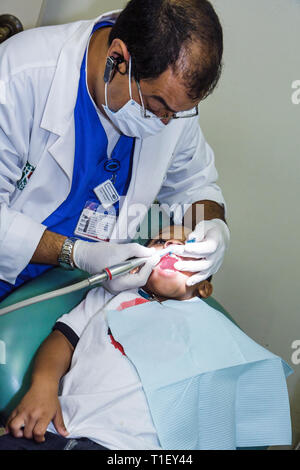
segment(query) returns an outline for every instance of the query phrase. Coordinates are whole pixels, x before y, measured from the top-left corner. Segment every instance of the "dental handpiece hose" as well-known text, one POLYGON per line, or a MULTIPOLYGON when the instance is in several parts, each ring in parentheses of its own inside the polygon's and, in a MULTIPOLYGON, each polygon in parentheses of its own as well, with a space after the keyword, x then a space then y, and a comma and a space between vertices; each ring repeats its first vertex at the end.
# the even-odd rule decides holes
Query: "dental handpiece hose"
POLYGON ((91 276, 84 280, 68 286, 24 300, 7 307, 0 309, 0 316, 30 305, 46 300, 71 293, 85 288, 95 286, 112 279, 123 275, 129 272, 133 269, 140 266, 149 260, 149 258, 135 258, 104 269, 101 273, 91 276))

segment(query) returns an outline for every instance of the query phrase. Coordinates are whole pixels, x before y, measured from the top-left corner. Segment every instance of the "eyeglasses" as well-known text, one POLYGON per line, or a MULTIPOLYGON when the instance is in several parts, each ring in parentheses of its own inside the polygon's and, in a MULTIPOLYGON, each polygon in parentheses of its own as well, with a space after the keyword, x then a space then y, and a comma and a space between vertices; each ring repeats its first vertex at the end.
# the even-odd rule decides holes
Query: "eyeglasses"
POLYGON ((190 110, 183 111, 174 113, 168 113, 164 115, 157 115, 148 111, 145 106, 139 82, 137 81, 136 81, 142 105, 142 114, 144 118, 151 118, 163 120, 166 119, 170 120, 171 119, 189 118, 197 116, 199 113, 198 106, 196 106, 190 110))

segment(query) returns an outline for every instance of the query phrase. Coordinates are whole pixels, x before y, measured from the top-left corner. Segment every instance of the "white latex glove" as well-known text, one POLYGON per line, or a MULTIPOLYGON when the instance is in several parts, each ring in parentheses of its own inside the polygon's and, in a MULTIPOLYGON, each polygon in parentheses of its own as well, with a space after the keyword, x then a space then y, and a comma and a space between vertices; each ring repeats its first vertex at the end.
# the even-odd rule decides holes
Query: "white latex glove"
POLYGON ((177 270, 193 272, 197 273, 187 279, 186 284, 190 286, 194 285, 206 279, 217 272, 222 264, 224 258, 225 252, 229 246, 230 234, 229 230, 225 222, 220 219, 204 220, 195 226, 195 230, 188 235, 188 240, 196 239, 195 243, 187 243, 184 245, 178 245, 172 246, 172 252, 183 257, 187 257, 198 258, 198 260, 186 261, 178 261, 174 266, 177 270))
POLYGON ((106 282, 102 284, 109 292, 116 295, 120 292, 130 289, 134 289, 145 285, 155 265, 160 261, 160 257, 157 255, 152 256, 154 257, 150 257, 148 261, 139 269, 137 273, 129 273, 106 282))
POLYGON ((76 266, 80 269, 87 272, 92 275, 100 272, 105 268, 115 265, 133 257, 150 257, 157 252, 154 248, 147 248, 137 243, 119 244, 107 242, 86 242, 81 240, 77 240, 74 245, 73 252, 73 260, 76 266))

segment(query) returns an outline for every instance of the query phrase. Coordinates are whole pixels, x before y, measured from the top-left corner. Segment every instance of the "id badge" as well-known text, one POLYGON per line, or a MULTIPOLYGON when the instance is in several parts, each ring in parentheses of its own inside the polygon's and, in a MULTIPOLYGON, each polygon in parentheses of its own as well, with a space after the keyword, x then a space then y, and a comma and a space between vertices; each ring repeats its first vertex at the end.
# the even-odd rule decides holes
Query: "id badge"
POLYGON ((87 201, 78 221, 74 234, 78 236, 97 241, 109 241, 113 230, 117 220, 117 217, 113 209, 108 210, 103 207, 99 204, 91 201, 87 201))
POLYGON ((120 197, 116 189, 111 180, 106 180, 106 181, 95 188, 94 187, 94 191, 96 195, 101 203, 104 209, 106 209, 110 207, 120 200, 120 197))

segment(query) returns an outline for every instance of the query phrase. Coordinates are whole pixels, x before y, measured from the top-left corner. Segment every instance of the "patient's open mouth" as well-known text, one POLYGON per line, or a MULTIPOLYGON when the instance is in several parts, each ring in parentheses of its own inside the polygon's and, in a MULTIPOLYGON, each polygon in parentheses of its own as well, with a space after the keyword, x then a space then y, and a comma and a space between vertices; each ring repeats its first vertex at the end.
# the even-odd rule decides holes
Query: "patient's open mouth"
POLYGON ((174 266, 175 263, 181 259, 177 256, 173 254, 166 254, 166 255, 162 257, 159 263, 159 268, 167 272, 175 272, 177 271, 175 267, 174 266))

